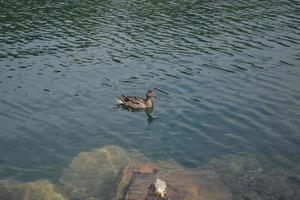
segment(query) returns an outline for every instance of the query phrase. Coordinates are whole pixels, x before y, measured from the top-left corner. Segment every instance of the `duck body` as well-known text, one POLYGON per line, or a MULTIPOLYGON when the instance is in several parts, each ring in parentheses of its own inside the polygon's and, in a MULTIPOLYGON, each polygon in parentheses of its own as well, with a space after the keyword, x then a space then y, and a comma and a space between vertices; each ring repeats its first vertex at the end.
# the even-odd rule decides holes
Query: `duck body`
POLYGON ((153 97, 155 97, 155 93, 151 90, 149 90, 146 95, 146 99, 143 98, 138 96, 127 96, 123 95, 117 98, 117 102, 121 105, 128 108, 141 109, 152 108, 153 106, 152 96, 153 97))
POLYGON ((153 107, 153 103, 151 99, 150 98, 144 99, 140 97, 136 96, 128 96, 122 95, 122 96, 117 98, 118 103, 123 106, 131 108, 142 109, 147 108, 151 108, 153 107))

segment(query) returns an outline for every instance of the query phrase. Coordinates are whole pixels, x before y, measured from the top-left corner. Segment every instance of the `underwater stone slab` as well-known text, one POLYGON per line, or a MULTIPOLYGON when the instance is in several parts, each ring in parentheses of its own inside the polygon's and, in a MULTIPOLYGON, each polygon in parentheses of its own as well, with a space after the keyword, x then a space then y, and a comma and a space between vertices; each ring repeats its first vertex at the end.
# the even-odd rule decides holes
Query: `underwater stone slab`
POLYGON ((225 186, 218 180, 217 176, 210 171, 188 170, 174 163, 160 161, 162 162, 133 163, 130 164, 124 169, 122 179, 119 185, 117 194, 114 200, 124 199, 127 200, 161 200, 154 196, 153 184, 157 177, 166 182, 167 186, 167 195, 169 199, 176 200, 230 200, 232 196, 225 186))
POLYGON ((113 146, 107 146, 102 148, 93 150, 89 152, 82 152, 71 161, 69 168, 65 170, 60 180, 66 191, 74 200, 84 200, 91 199, 104 200, 108 200, 112 199, 115 193, 117 184, 118 184, 121 171, 127 164, 130 159, 129 155, 127 151, 119 147, 113 146))
POLYGON ((59 193, 53 184, 48 181, 44 180, 46 181, 39 181, 23 183, 11 181, 0 181, 0 199, 7 200, 69 200, 68 198, 59 193))
POLYGON ((214 170, 231 191, 233 195, 233 200, 247 199, 248 200, 272 200, 276 199, 295 200, 300 196, 300 182, 299 169, 295 169, 295 173, 291 168, 289 171, 281 169, 267 169, 263 168, 259 161, 255 157, 249 156, 245 156, 229 155, 218 159, 212 159, 206 167, 207 169, 214 170))

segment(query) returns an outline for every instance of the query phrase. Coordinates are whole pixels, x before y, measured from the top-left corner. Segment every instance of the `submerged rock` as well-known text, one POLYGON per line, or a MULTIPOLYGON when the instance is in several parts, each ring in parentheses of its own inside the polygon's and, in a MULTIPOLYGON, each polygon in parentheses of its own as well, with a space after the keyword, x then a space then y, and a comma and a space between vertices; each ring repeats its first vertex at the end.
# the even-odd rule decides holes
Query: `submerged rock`
POLYGON ((77 200, 95 199, 100 200, 108 200, 112 199, 115 193, 117 184, 118 184, 120 175, 122 170, 127 164, 130 159, 130 157, 127 151, 121 148, 113 146, 109 146, 98 149, 95 149, 89 152, 82 152, 71 161, 69 168, 65 170, 62 177, 60 181, 69 195, 70 195, 72 199, 77 200))
POLYGON ((39 181, 24 183, 17 182, 11 181, 1 181, 0 184, 0 199, 7 200, 69 200, 57 191, 57 189, 53 184, 48 181, 39 181))
POLYGON ((221 180, 226 184, 231 191, 233 195, 233 200, 247 199, 248 200, 261 200, 259 199, 268 200, 280 199, 295 200, 300 196, 300 181, 299 172, 300 170, 296 173, 290 171, 275 169, 264 169, 260 163, 255 157, 247 156, 240 156, 230 155, 222 158, 216 159, 212 159, 206 167, 209 169, 216 171, 221 180))
POLYGON ((166 190, 166 195, 168 199, 177 200, 227 200, 231 199, 231 194, 227 189, 217 178, 212 172, 206 171, 196 171, 187 170, 174 163, 162 162, 150 162, 146 163, 131 163, 124 169, 122 179, 119 185, 117 194, 115 200, 123 199, 128 200, 159 200, 166 199, 155 195, 155 191, 153 185, 157 177, 165 181, 167 185, 166 190))

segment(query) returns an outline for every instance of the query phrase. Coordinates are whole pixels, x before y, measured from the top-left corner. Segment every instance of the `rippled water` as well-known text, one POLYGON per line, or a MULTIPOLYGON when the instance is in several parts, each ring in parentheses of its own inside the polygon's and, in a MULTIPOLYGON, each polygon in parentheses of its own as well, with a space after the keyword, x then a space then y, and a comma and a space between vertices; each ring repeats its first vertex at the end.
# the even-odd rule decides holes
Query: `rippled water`
POLYGON ((300 162, 300 2, 291 0, 211 1, 200 0, 196 1, 173 0, 167 1, 115 1, 95 0, 69 1, 0 1, 0 177, 4 179, 31 180, 58 177, 72 158, 81 151, 110 144, 138 150, 150 158, 173 159, 186 167, 197 167, 205 164, 211 159, 229 154, 253 155, 268 168, 280 167, 289 170, 296 170, 300 162), (132 113, 115 107, 115 97, 124 94, 144 96, 148 88, 155 88, 160 100, 155 102, 152 121, 144 112, 132 113))

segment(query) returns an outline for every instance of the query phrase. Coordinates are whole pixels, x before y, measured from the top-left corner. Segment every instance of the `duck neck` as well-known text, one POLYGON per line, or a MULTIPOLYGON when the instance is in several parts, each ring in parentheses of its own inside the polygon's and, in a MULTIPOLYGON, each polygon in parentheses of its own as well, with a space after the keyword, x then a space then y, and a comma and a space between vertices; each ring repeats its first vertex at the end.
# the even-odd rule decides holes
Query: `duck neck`
POLYGON ((151 97, 147 97, 145 101, 146 108, 147 107, 152 107, 153 105, 153 103, 151 97))

